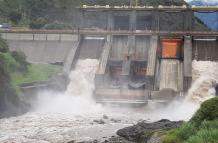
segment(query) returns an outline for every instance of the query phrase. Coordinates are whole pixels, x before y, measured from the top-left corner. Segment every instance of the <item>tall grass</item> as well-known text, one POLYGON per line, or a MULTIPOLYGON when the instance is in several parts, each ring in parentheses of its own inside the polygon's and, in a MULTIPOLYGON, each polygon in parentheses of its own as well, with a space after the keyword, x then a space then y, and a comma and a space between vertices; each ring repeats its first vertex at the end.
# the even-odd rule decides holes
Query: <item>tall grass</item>
POLYGON ((191 136, 185 143, 218 143, 218 129, 202 129, 198 131, 196 135, 191 136))

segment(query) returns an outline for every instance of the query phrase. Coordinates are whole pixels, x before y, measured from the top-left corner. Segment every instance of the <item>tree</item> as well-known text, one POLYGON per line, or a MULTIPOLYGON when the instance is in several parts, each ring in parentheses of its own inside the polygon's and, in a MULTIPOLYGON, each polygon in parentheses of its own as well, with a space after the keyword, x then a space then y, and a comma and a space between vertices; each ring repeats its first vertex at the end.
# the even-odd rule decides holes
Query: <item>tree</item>
POLYGON ((21 8, 20 5, 20 1, 18 0, 3 0, 1 1, 0 2, 0 13, 2 16, 3 17, 6 19, 10 20, 12 23, 16 24, 21 20, 22 16, 21 8))

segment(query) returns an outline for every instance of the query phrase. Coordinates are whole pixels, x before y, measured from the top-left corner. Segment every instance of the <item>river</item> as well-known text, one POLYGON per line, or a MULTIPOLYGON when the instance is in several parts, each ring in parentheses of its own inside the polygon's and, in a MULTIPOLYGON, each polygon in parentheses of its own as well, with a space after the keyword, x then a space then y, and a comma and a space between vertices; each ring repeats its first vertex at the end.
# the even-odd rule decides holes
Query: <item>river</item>
POLYGON ((212 62, 201 62, 193 61, 193 85, 188 94, 185 100, 173 102, 164 108, 158 108, 158 106, 154 104, 150 104, 145 107, 139 108, 106 107, 95 103, 91 96, 94 89, 94 77, 98 64, 98 60, 85 59, 87 60, 80 60, 77 65, 75 70, 71 72, 70 77, 71 81, 67 89, 64 93, 60 93, 49 91, 39 93, 38 99, 35 103, 33 109, 29 112, 21 116, 2 119, 0 121, 0 142, 3 143, 63 143, 75 140, 76 142, 87 141, 96 139, 102 141, 109 137, 114 136, 118 129, 134 124, 141 120, 146 120, 150 122, 165 118, 165 119, 176 120, 188 120, 199 107, 201 102, 213 96, 214 96, 213 84, 218 81, 218 63, 212 62))

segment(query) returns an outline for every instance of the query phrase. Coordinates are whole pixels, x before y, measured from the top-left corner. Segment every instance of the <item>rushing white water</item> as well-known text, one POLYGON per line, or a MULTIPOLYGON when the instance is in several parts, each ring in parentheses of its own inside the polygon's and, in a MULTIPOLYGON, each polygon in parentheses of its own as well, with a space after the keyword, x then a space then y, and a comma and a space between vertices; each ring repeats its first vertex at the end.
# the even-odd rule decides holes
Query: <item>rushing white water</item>
POLYGON ((193 61, 193 85, 186 100, 177 100, 165 107, 160 107, 152 104, 144 108, 127 109, 118 107, 113 109, 104 107, 95 103, 92 99, 92 93, 94 89, 94 75, 99 61, 87 59, 79 61, 75 70, 71 72, 70 77, 71 81, 65 93, 55 93, 51 91, 47 91, 40 94, 39 98, 36 102, 33 111, 21 116, 0 120, 0 143, 9 143, 13 142, 20 143, 63 143, 74 140, 79 141, 90 140, 95 139, 104 140, 103 137, 107 137, 115 135, 116 130, 133 124, 142 119, 150 121, 153 121, 161 119, 182 120, 188 120, 199 107, 200 103, 210 97, 210 93, 213 87, 213 82, 218 81, 218 63, 212 62, 193 61), (102 118, 104 122, 104 124, 100 124, 94 121, 102 118), (104 114, 108 115, 108 119, 104 119, 103 118, 104 114))
POLYGON ((85 60, 79 60, 76 66, 76 70, 71 71, 70 76, 70 82, 65 93, 52 93, 52 91, 47 91, 42 93, 41 92, 39 97, 35 106, 35 111, 44 112, 65 113, 70 113, 75 115, 78 114, 88 114, 99 113, 103 111, 100 105, 97 105, 92 99, 92 95, 94 88, 94 77, 99 63, 98 60, 92 59, 87 59, 85 60))
POLYGON ((192 66, 192 73, 193 81, 192 85, 187 94, 185 99, 178 100, 174 101, 164 108, 159 108, 154 104, 150 105, 149 107, 150 107, 152 111, 147 113, 151 115, 151 119, 156 119, 154 120, 165 118, 172 120, 189 120, 196 111, 198 109, 199 109, 201 103, 206 100, 215 96, 215 92, 214 85, 218 80, 218 64, 217 62, 205 61, 193 61, 192 66))
POLYGON ((137 122, 141 118, 142 114, 138 111, 133 109, 126 110, 121 108, 113 109, 102 108, 102 106, 95 103, 92 98, 92 93, 94 89, 94 76, 99 63, 97 60, 91 59, 84 60, 79 60, 76 66, 76 69, 70 73, 70 82, 65 93, 57 93, 52 91, 40 92, 37 100, 32 111, 24 115, 16 117, 12 117, 8 119, 0 119, 0 143, 9 143, 13 142, 20 143, 61 143, 70 141, 74 140, 78 141, 93 140, 93 139, 104 140, 103 137, 108 137, 115 135, 115 131, 119 129, 137 122), (108 117, 108 119, 104 119, 104 123, 100 124, 93 120, 102 120, 105 113, 108 117), (130 116, 135 113, 136 117, 130 116))
POLYGON ((193 66, 193 71, 192 69, 193 74, 192 79, 193 77, 193 83, 191 88, 188 93, 187 99, 185 100, 188 100, 197 104, 198 104, 214 96, 215 96, 215 91, 214 86, 218 81, 218 64, 217 62, 205 61, 193 61, 192 68, 193 66))

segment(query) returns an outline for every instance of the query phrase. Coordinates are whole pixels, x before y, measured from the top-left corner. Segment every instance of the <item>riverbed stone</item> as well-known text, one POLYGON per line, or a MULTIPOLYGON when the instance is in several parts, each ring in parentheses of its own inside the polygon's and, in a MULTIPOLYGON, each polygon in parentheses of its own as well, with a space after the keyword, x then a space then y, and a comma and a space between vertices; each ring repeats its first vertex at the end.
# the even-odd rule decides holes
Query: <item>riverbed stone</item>
POLYGON ((93 120, 93 122, 100 124, 105 124, 105 121, 102 119, 98 120, 93 120))
POLYGON ((108 116, 104 114, 103 117, 103 119, 109 119, 109 117, 108 116))
POLYGON ((103 142, 101 143, 134 143, 134 142, 126 140, 125 138, 117 136, 113 136, 103 142))
POLYGON ((114 123, 120 123, 121 121, 122 120, 118 119, 111 118, 110 121, 112 121, 114 123))
POLYGON ((117 135, 121 136, 130 141, 136 142, 139 143, 146 143, 150 140, 151 143, 152 143, 152 140, 155 143, 159 143, 157 142, 161 139, 157 139, 159 138, 159 134, 156 133, 161 131, 164 132, 165 130, 177 128, 181 126, 183 122, 184 121, 172 121, 164 119, 159 121, 152 123, 147 123, 147 121, 143 121, 138 123, 135 125, 121 129, 117 131, 117 135))

